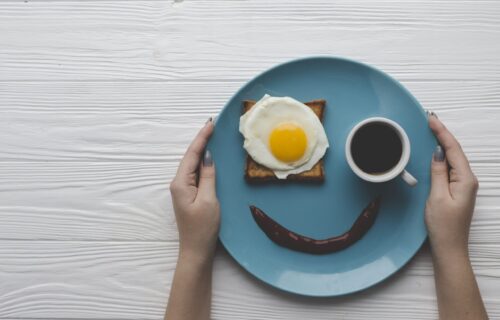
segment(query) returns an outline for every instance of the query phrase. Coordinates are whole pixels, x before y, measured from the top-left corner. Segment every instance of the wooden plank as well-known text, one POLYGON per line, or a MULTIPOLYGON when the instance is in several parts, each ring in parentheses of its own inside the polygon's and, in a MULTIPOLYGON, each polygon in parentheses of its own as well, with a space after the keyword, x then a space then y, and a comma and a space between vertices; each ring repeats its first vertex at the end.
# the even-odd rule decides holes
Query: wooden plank
MULTIPOLYGON (((177 241, 177 231, 168 188, 168 184, 175 173, 177 164, 172 162, 160 163, 114 163, 110 162, 98 163, 76 162, 24 162, 22 163, 0 163, 0 239, 45 240, 154 240, 177 241)), ((480 191, 470 237, 472 245, 494 245, 500 242, 500 222, 498 218, 500 207, 497 200, 500 195, 500 165, 494 166, 478 167, 476 171, 482 184, 480 191)))
POLYGON ((277 63, 299 57, 319 54, 351 57, 377 66, 403 80, 428 80, 432 79, 465 80, 500 80, 499 42, 500 22, 498 18, 500 3, 496 1, 411 1, 402 6, 393 1, 337 1, 333 3, 327 0, 301 1, 240 1, 229 4, 222 1, 113 1, 61 1, 51 2, 21 1, 0 3, 0 80, 118 80, 247 79, 277 63))
POLYGON ((0 317, 29 318, 101 318, 146 319, 159 318, 167 293, 167 278, 174 265, 176 255, 175 248, 169 249, 168 243, 152 243, 136 242, 114 243, 77 242, 7 241, 3 240, 0 249, 0 278, 2 285, 0 289, 0 317))
MULTIPOLYGON (((3 241, 0 247, 0 318, 45 318, 159 319, 163 313, 177 254, 176 244, 168 242, 117 242, 3 241)), ((386 282, 362 293, 337 299, 306 299, 279 292, 256 280, 244 271, 223 251, 219 250, 215 262, 213 312, 213 319, 294 319, 312 317, 319 319, 345 318, 354 319, 364 319, 368 317, 375 319, 436 319, 435 297, 428 252, 426 248, 404 269, 386 282)), ((500 301, 497 294, 500 283, 500 276, 482 275, 482 268, 477 266, 476 271, 481 288, 492 319, 500 316, 500 301)), ((496 269, 500 269, 499 261, 490 258, 496 269)), ((488 258, 476 257, 475 263, 488 258)))
POLYGON ((63 163, 0 163, 0 239, 101 240, 177 240, 177 232, 168 185, 178 165, 171 163, 63 163))
MULTIPOLYGON (((242 82, 215 82, 196 81, 192 82, 153 82, 114 83, 90 82, 51 82, 3 83, 0 87, 0 161, 123 161, 155 162, 178 161, 192 138, 209 116, 215 116, 227 100, 240 86, 242 82)), ((474 165, 478 163, 495 163, 500 157, 500 149, 496 137, 500 136, 500 129, 495 120, 500 118, 500 86, 498 82, 430 82, 406 81, 405 85, 410 89, 426 108, 434 109, 458 137, 474 165)))

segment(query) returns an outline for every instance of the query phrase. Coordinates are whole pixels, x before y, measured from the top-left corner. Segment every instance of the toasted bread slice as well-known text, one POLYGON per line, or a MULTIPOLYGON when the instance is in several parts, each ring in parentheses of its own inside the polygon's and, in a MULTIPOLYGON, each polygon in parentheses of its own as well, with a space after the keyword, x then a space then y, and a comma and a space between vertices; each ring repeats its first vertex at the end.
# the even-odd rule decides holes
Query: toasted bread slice
MULTIPOLYGON (((264 182, 281 180, 275 176, 273 171, 266 167, 256 162, 248 155, 246 160, 245 173, 245 179, 249 182, 264 182)), ((321 158, 310 170, 297 174, 292 174, 282 181, 318 182, 324 182, 324 172, 323 161, 321 158)), ((324 109, 327 101, 319 99, 303 103, 311 108, 321 121, 323 120, 324 109)), ((257 101, 245 100, 243 103, 243 114, 247 112, 257 101)))

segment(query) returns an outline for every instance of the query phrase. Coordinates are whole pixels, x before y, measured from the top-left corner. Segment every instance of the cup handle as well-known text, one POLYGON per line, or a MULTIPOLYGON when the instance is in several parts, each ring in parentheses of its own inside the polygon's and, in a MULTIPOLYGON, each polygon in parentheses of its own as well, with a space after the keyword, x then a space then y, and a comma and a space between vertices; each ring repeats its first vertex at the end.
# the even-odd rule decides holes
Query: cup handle
POLYGON ((418 180, 412 175, 407 171, 405 170, 403 170, 402 174, 401 172, 401 177, 406 183, 412 187, 413 187, 417 184, 418 180))

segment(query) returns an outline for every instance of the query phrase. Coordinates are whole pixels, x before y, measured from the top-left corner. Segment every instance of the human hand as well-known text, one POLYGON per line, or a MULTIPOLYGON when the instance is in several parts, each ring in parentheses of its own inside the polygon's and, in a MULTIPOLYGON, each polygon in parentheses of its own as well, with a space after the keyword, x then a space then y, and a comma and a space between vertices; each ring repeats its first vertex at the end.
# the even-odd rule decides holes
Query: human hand
POLYGON ((455 253, 468 256, 468 242, 469 230, 473 213, 478 186, 478 181, 471 169, 468 161, 459 143, 436 116, 432 112, 429 117, 429 125, 441 145, 436 148, 433 156, 431 172, 432 176, 431 190, 426 204, 425 215, 425 220, 428 230, 431 247, 434 254, 440 255, 448 253, 455 253))
POLYGON ((212 260, 215 250, 220 220, 220 211, 215 188, 215 167, 210 152, 204 150, 209 138, 212 133, 214 126, 211 117, 189 146, 180 164, 176 175, 170 185, 170 189, 180 238, 180 256, 188 256, 195 259, 212 260))

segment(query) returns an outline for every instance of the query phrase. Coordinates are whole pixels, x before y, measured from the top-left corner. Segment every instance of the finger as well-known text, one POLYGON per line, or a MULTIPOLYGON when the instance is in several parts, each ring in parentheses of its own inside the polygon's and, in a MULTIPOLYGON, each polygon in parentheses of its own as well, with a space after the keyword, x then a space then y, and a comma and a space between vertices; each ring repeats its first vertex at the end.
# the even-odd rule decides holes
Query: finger
POLYGON ((450 195, 449 183, 448 166, 445 157, 444 151, 441 146, 438 145, 435 150, 433 156, 431 167, 431 188, 430 195, 438 197, 450 195))
POLYGON ((451 167, 461 176, 465 176, 470 174, 471 170, 467 159, 459 143, 456 139, 451 133, 437 117, 432 115, 433 116, 429 116, 429 125, 431 129, 434 133, 440 144, 444 149, 446 156, 446 158, 451 167))
POLYGON ((213 123, 210 118, 206 125, 202 128, 194 139, 191 143, 182 159, 177 172, 177 176, 181 181, 185 181, 195 174, 198 168, 203 151, 213 131, 213 123))
POLYGON ((209 150, 206 150, 205 152, 200 170, 197 199, 199 197, 204 199, 215 200, 216 198, 216 188, 215 183, 216 179, 215 174, 215 166, 213 161, 212 156, 209 150))

